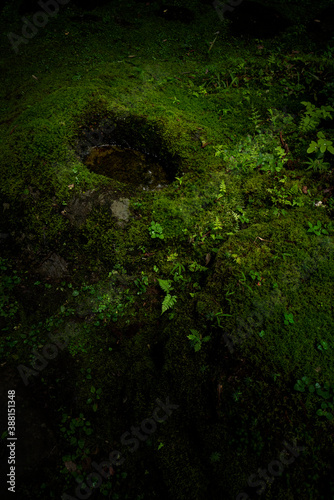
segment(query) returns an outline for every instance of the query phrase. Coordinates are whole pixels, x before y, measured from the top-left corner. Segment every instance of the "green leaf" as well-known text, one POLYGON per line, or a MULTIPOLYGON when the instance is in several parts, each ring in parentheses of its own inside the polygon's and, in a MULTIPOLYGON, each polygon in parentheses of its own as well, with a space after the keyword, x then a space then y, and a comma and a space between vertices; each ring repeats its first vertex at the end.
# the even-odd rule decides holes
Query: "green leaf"
POLYGON ((171 286, 172 280, 166 280, 158 279, 159 284, 163 291, 167 293, 169 293, 169 291, 173 290, 173 287, 171 286))
POLYGON ((294 389, 300 392, 305 392, 305 387, 304 383, 300 380, 299 379, 295 385, 294 384, 294 389))
POLYGON ((173 307, 177 300, 177 296, 172 296, 169 294, 167 294, 162 304, 162 314, 166 311, 172 307, 173 307))
POLYGON ((326 392, 320 389, 318 389, 317 392, 317 394, 325 399, 329 399, 331 396, 329 392, 326 392))
MULTIPOLYGON (((195 329, 190 329, 191 333, 192 331, 193 336, 198 338, 200 337, 199 331, 198 331, 195 329)), ((188 336, 191 337, 192 337, 192 336, 188 336)))
POLYGON ((72 294, 72 296, 76 297, 77 296, 79 295, 79 291, 75 290, 74 290, 72 294))
POLYGON ((81 439, 78 441, 78 445, 80 449, 83 449, 85 442, 83 439, 81 439))

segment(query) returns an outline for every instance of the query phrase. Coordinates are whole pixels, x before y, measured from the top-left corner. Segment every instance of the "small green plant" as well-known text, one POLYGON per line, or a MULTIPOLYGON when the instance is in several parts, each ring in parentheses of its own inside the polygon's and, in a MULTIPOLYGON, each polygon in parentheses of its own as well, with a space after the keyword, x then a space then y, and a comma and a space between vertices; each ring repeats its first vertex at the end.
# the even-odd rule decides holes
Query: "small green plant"
POLYGON ((145 275, 143 271, 141 273, 141 278, 136 279, 134 282, 134 283, 138 289, 138 290, 137 294, 140 295, 146 292, 146 291, 148 284, 148 277, 146 276, 145 275))
POLYGON ((172 284, 172 280, 166 280, 158 279, 159 284, 162 289, 166 294, 162 304, 162 314, 169 309, 174 306, 177 300, 177 296, 172 296, 169 292, 173 290, 172 284))
MULTIPOLYGON (((221 320, 222 320, 224 316, 232 316, 232 315, 225 313, 224 314, 222 310, 221 311, 213 314, 212 319, 216 319, 217 325, 220 328, 224 328, 224 325, 221 325, 221 320)), ((235 293, 234 291, 233 293, 235 293)))
POLYGON ((313 104, 309 102, 303 101, 301 103, 307 108, 304 112, 304 116, 302 116, 299 126, 299 130, 303 133, 311 131, 316 129, 320 123, 321 119, 332 118, 331 112, 334 110, 331 106, 321 106, 321 108, 318 108, 313 104))
POLYGON ((221 182, 219 188, 219 193, 216 199, 217 201, 221 198, 226 194, 226 186, 224 180, 221 180, 221 182))
POLYGON ((173 99, 173 104, 178 104, 179 105, 180 104, 180 100, 178 100, 174 95, 174 98, 170 98, 168 99, 173 99))
POLYGON ((221 457, 221 454, 218 452, 213 452, 210 457, 210 459, 211 463, 215 463, 220 461, 221 457))
POLYGON ((190 329, 191 333, 191 334, 186 337, 191 341, 191 346, 193 347, 195 352, 197 352, 201 349, 203 341, 204 342, 205 342, 209 341, 211 337, 209 336, 207 336, 203 338, 201 334, 197 330, 193 329, 190 329))
POLYGON ((208 268, 199 264, 195 261, 193 261, 188 267, 191 272, 200 272, 207 271, 208 269, 208 268))
POLYGON ((305 392, 308 387, 308 392, 312 394, 314 393, 326 400, 327 401, 322 402, 319 409, 317 410, 316 415, 321 416, 325 416, 328 420, 333 421, 334 417, 332 412, 334 408, 334 384, 330 384, 329 382, 325 382, 322 389, 321 384, 317 383, 313 384, 310 378, 306 376, 303 376, 302 379, 297 380, 296 384, 294 385, 294 389, 299 392, 305 392))
POLYGON ((260 126, 261 122, 260 120, 261 116, 260 114, 252 104, 251 111, 251 115, 250 119, 255 127, 256 132, 257 130, 260 126))
MULTIPOLYGON (((182 277, 182 272, 185 272, 185 267, 180 263, 176 263, 172 270, 170 274, 173 274, 175 279, 175 274, 176 274, 181 277, 182 277)), ((174 280, 176 281, 179 279, 174 280)))
POLYGON ((261 274, 258 272, 251 270, 249 273, 250 277, 254 280, 257 279, 259 281, 263 280, 262 279, 261 274))
POLYGON ((233 393, 233 398, 235 402, 239 401, 240 397, 242 394, 242 392, 241 391, 237 391, 233 393))
POLYGON ((91 397, 87 399, 86 403, 89 405, 92 404, 93 406, 93 411, 96 412, 98 408, 98 406, 97 402, 100 398, 102 391, 102 389, 97 389, 93 386, 91 386, 91 391, 90 389, 91 395, 91 397))
POLYGON ((143 205, 143 203, 139 201, 133 203, 133 207, 137 210, 139 210, 143 205))
MULTIPOLYGON (((311 383, 311 379, 309 377, 305 376, 304 376, 300 379, 298 379, 294 387, 294 389, 300 392, 305 392, 306 387, 311 383)), ((310 392, 312 392, 311 390, 310 392)))
POLYGON ((326 341, 320 340, 320 342, 317 347, 318 350, 322 352, 328 351, 329 349, 328 343, 326 341))
POLYGON ((307 148, 307 153, 316 153, 320 152, 322 155, 327 151, 328 151, 332 154, 334 154, 334 149, 332 145, 332 141, 326 139, 324 133, 322 132, 318 132, 317 134, 318 140, 317 142, 313 141, 310 144, 308 150, 307 148))
POLYGON ((271 201, 276 205, 302 206, 304 206, 304 201, 300 194, 300 189, 297 183, 293 183, 289 188, 286 185, 288 178, 285 176, 277 181, 283 185, 279 187, 278 185, 271 188, 267 188, 267 190, 271 195, 271 201))
MULTIPOLYGON (((322 234, 328 234, 328 232, 326 229, 322 228, 322 223, 318 220, 316 225, 312 226, 314 225, 310 222, 308 222, 309 229, 306 231, 309 233, 313 233, 318 236, 319 236, 322 234)), ((327 225, 323 226, 326 227, 326 226, 327 225)))
POLYGON ((152 239, 157 238, 164 239, 163 230, 162 226, 160 224, 153 221, 152 221, 150 226, 148 230, 149 230, 152 239))
POLYGON ((293 315, 292 313, 284 313, 284 323, 285 325, 294 324, 293 315))
POLYGON ((317 132, 318 142, 311 141, 307 150, 307 154, 316 154, 315 158, 309 160, 304 163, 309 167, 305 170, 324 171, 329 169, 330 163, 324 161, 324 156, 327 150, 330 154, 334 154, 334 149, 332 141, 328 140, 325 136, 323 132, 317 132))
POLYGON ((60 430, 64 437, 68 442, 68 443, 74 450, 73 454, 62 457, 65 463, 69 461, 74 461, 80 457, 84 456, 85 454, 89 454, 90 450, 87 448, 85 448, 86 438, 92 434, 93 430, 91 427, 91 423, 88 421, 81 412, 78 418, 72 418, 67 414, 63 412, 60 428, 60 430))

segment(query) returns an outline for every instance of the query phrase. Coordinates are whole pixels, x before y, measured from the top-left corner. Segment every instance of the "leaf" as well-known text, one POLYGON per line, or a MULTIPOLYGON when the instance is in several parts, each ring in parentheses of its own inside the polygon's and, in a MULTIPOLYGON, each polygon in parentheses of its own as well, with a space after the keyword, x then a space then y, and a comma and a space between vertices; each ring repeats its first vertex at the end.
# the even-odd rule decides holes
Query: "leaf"
POLYGON ((226 193, 226 186, 224 180, 222 180, 220 184, 220 189, 219 187, 220 192, 226 193))
POLYGON ((81 439, 78 441, 78 445, 80 449, 83 449, 85 442, 83 439, 81 439))
POLYGON ((74 292, 73 290, 72 296, 76 297, 77 296, 79 295, 79 291, 75 290, 74 292))
POLYGON ((173 290, 173 287, 171 286, 172 280, 166 280, 158 279, 159 284, 163 291, 167 293, 171 290, 173 290))
POLYGON ((172 296, 169 294, 167 294, 162 304, 162 314, 169 309, 176 303, 177 297, 178 296, 172 296))
POLYGON ((316 142, 312 141, 307 150, 308 153, 314 153, 315 150, 316 152, 318 148, 318 144, 316 142))
POLYGON ((299 380, 298 380, 294 387, 294 389, 300 392, 305 392, 305 387, 303 383, 299 380))
POLYGON ((199 336, 199 331, 198 331, 194 329, 190 329, 191 333, 192 331, 193 336, 189 335, 191 336, 188 336, 188 338, 192 337, 193 338, 197 337, 198 339, 200 335, 199 336))

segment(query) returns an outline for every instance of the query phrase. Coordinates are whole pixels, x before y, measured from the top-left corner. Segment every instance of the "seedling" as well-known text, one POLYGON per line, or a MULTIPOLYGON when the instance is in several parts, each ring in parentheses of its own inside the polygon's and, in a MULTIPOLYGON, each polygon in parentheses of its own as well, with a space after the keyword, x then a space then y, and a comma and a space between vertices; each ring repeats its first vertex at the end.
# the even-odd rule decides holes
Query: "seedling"
POLYGON ((162 226, 160 224, 153 221, 152 221, 150 226, 148 229, 152 239, 157 238, 164 239, 163 230, 162 226))
POLYGON ((186 337, 191 341, 191 345, 194 349, 195 352, 197 352, 201 349, 202 345, 202 342, 206 342, 210 340, 211 336, 207 336, 203 338, 201 334, 197 330, 193 329, 190 329, 191 333, 191 334, 186 337))
POLYGON ((328 231, 325 229, 321 228, 322 225, 320 221, 318 220, 316 225, 313 226, 311 222, 308 222, 309 229, 306 231, 308 232, 316 234, 318 236, 320 236, 322 234, 328 234, 328 231))
POLYGON ((292 313, 284 313, 284 323, 285 325, 294 324, 293 315, 292 313))

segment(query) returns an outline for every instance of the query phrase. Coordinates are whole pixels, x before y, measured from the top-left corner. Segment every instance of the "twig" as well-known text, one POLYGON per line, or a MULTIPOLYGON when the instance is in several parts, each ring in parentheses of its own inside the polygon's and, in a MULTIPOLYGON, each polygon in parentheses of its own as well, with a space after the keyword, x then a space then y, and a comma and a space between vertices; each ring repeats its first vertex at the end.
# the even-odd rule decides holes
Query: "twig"
POLYGON ((270 240, 262 239, 262 238, 257 236, 254 241, 253 243, 255 243, 256 239, 260 239, 261 241, 272 242, 272 240, 270 240))
POLYGON ((280 131, 280 139, 282 147, 284 150, 287 156, 288 152, 289 154, 289 149, 287 144, 283 139, 282 135, 282 131, 280 131))

